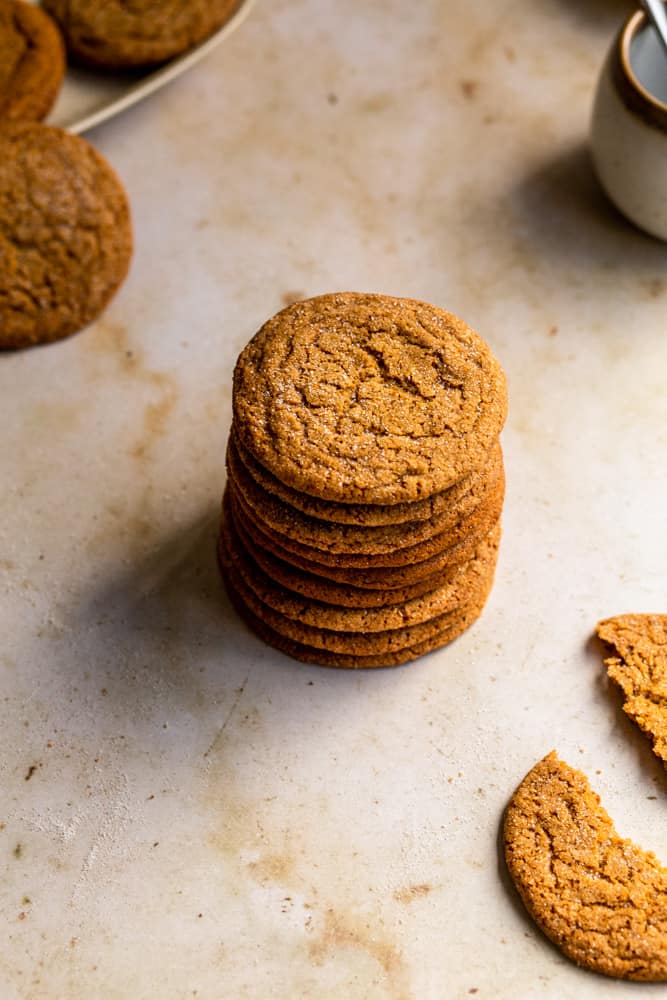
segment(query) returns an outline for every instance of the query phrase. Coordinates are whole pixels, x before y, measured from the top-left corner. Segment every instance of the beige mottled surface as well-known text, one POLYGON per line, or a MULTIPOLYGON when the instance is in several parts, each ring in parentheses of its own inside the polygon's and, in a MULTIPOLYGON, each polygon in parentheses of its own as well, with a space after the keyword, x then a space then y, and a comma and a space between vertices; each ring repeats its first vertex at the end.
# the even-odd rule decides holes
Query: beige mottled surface
POLYGON ((58 345, 0 358, 0 598, 2 721, 0 728, 2 992, 4 998, 284 998, 400 1000, 636 997, 637 986, 611 983, 572 966, 539 934, 506 884, 497 844, 501 813, 519 780, 551 747, 589 776, 620 833, 667 859, 665 770, 606 684, 599 646, 588 644, 597 620, 635 608, 665 611, 667 398, 664 391, 667 250, 624 224, 597 192, 584 147, 594 77, 626 7, 615 0, 499 0, 493 5, 427 0, 409 10, 399 0, 275 1, 260 3, 247 23, 192 73, 90 136, 121 174, 132 199, 137 245, 130 277, 104 317, 82 334, 58 345), (508 486, 497 580, 482 619, 453 645, 404 669, 358 674, 306 668, 271 651, 239 624, 217 581, 215 545, 234 359, 261 322, 294 297, 351 287, 430 300, 464 317, 487 340, 509 376, 510 412, 503 438, 508 486))

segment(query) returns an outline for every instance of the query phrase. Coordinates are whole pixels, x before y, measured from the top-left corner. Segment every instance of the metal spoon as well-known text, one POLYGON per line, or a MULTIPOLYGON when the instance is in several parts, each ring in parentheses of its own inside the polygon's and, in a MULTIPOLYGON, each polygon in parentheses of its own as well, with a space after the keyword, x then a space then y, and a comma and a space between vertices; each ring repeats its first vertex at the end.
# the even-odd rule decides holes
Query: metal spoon
POLYGON ((657 34, 667 56, 667 11, 662 0, 640 0, 641 6, 644 9, 657 33, 657 34))

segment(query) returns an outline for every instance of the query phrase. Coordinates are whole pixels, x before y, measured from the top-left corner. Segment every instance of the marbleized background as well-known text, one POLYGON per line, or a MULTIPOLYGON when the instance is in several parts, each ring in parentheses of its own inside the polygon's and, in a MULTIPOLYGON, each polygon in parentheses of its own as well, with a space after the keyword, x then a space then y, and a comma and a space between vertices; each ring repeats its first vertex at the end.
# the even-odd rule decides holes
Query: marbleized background
POLYGON ((188 75, 88 136, 118 168, 131 196, 138 244, 130 279, 104 316, 78 337, 44 349, 0 357, 0 721, 1 996, 12 998, 324 998, 406 1000, 477 997, 580 999, 636 996, 637 986, 608 981, 572 966, 534 928, 508 885, 497 847, 502 809, 525 772, 551 748, 588 774, 620 831, 667 860, 666 775, 608 687, 593 630, 598 618, 627 611, 664 611, 667 557, 665 455, 667 440, 667 250, 628 226, 601 197, 585 144, 594 83, 606 49, 631 5, 613 0, 364 1, 263 0, 240 30, 188 75), (219 586, 214 549, 235 356, 265 318, 294 298, 343 288, 421 297, 459 313, 487 339, 508 372, 511 411, 504 437, 508 488, 497 582, 483 618, 457 643, 406 668, 360 674, 305 668, 268 649, 238 622, 219 586))

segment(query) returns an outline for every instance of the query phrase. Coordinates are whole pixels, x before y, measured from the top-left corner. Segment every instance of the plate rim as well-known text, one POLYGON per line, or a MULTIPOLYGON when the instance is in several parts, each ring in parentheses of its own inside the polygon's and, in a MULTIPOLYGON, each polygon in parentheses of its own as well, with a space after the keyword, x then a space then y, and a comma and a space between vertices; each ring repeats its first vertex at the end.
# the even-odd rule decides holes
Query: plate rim
POLYGON ((121 113, 147 97, 185 72, 215 49, 222 41, 245 21, 255 4, 256 0, 239 0, 235 11, 223 25, 203 42, 183 55, 172 60, 131 86, 127 91, 96 110, 69 122, 58 123, 58 127, 72 134, 79 135, 92 129, 121 113))

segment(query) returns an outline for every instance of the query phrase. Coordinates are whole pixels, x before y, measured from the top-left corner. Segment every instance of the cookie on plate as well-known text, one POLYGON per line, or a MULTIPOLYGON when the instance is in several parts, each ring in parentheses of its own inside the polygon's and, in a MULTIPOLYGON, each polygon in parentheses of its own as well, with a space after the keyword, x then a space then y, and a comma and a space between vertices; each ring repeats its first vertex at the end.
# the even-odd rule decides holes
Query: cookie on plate
POLYGON ((613 649, 615 655, 605 659, 608 675, 621 689, 625 698, 623 709, 650 739, 655 753, 667 765, 667 614, 626 614, 598 622, 596 635, 613 649))
POLYGON ((58 22, 65 37, 69 54, 74 60, 100 69, 126 69, 159 64, 179 55, 196 46, 223 25, 239 6, 239 0, 165 0, 133 0, 132 4, 121 0, 43 0, 44 6, 58 22))
POLYGON ((126 277, 132 253, 132 232, 128 200, 122 184, 106 160, 86 140, 38 123, 14 122, 0 127, 0 348, 19 348, 61 339, 83 328, 101 313, 126 277))
POLYGON ((0 120, 41 120, 48 114, 60 90, 65 72, 65 50, 60 32, 51 17, 40 8, 23 0, 3 0, 0 4, 0 120))
POLYGON ((618 836, 610 819, 584 775, 561 761, 553 751, 531 770, 515 791, 504 818, 504 847, 508 870, 531 917, 567 957, 584 967, 611 977, 649 981, 667 981, 667 871, 653 854, 618 836))

